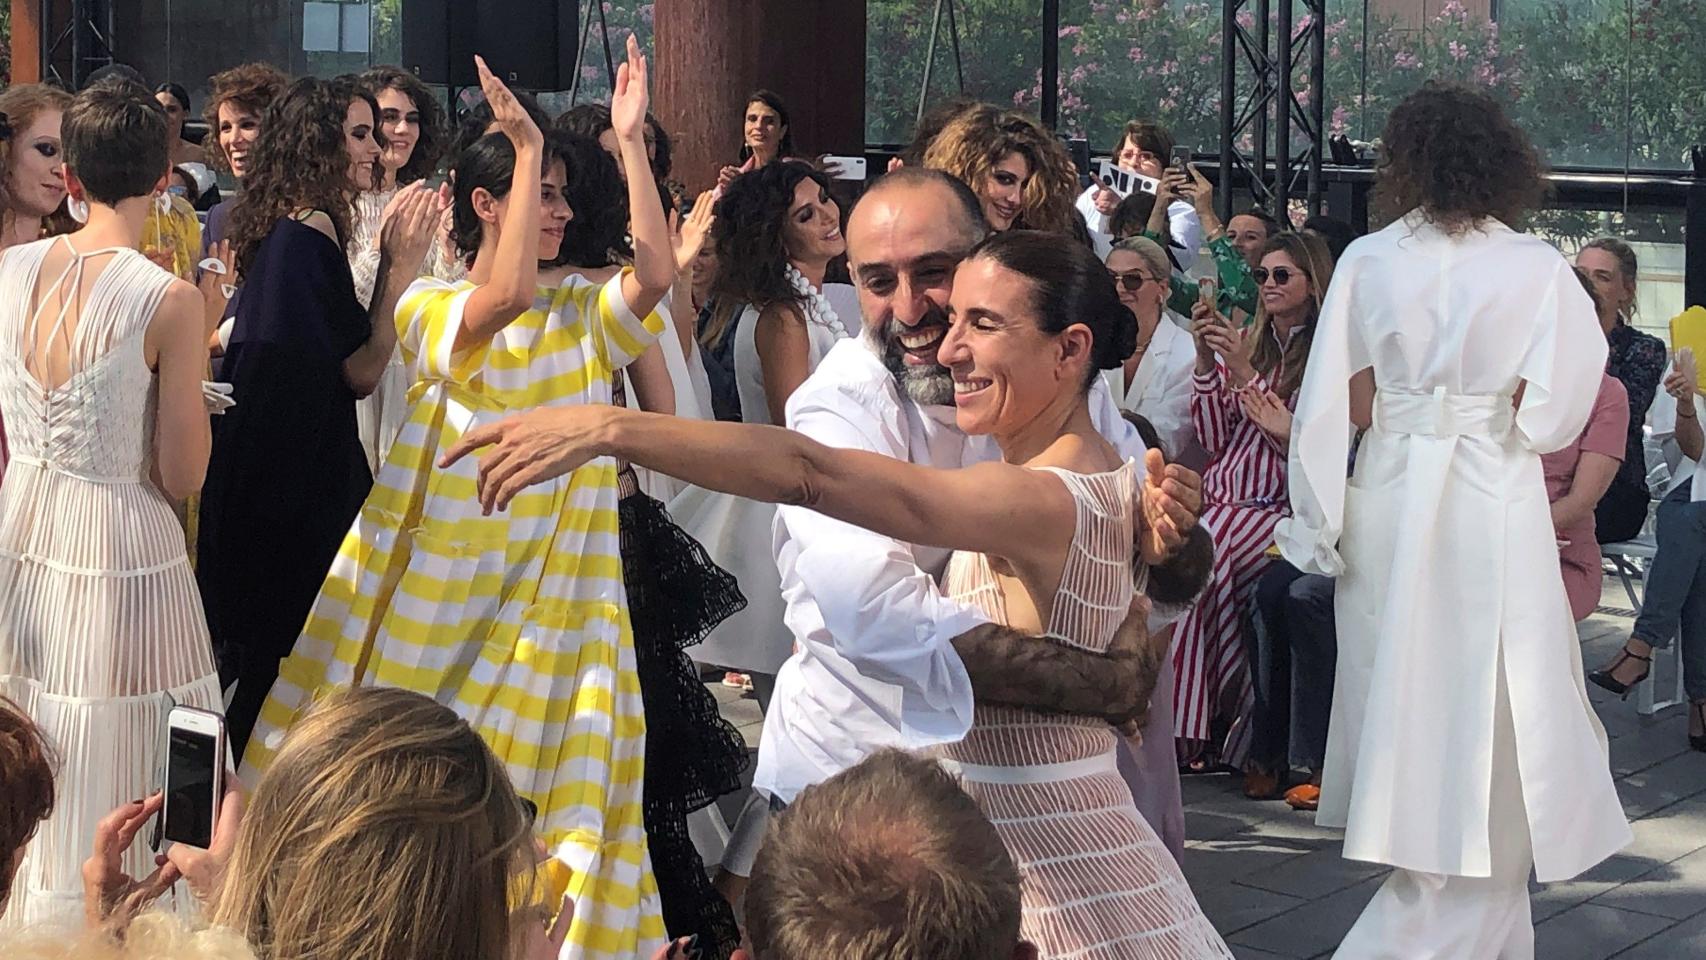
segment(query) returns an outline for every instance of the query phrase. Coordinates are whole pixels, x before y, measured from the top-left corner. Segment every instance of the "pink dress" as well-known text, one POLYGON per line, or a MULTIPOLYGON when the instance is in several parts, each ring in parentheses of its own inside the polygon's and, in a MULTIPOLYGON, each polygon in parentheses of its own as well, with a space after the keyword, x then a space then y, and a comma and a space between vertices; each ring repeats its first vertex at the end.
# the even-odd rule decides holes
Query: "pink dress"
MULTIPOLYGON (((1022 937, 1039 948, 1042 957, 1082 960, 1165 960, 1231 956, 1228 948, 1203 915, 1175 861, 1134 806, 1132 793, 1117 771, 1117 753, 1122 747, 1115 730, 1102 720, 979 704, 966 739, 938 751, 1004 839, 1021 873, 1022 937)), ((1048 634, 1059 641, 1096 652, 1108 649, 1135 593, 1131 566, 1135 477, 1131 464, 1114 471, 1090 476, 1050 469, 1068 488, 1077 503, 1076 531, 1050 614, 1048 634)), ((1004 590, 985 555, 958 552, 950 562, 943 587, 956 599, 978 607, 997 623, 1008 623, 1004 590)))
MULTIPOLYGON (((1626 389, 1620 381, 1603 374, 1594 406, 1585 430, 1571 446, 1541 457, 1549 501, 1555 502, 1570 491, 1582 453, 1599 453, 1621 462, 1625 455, 1630 406, 1626 389)), ((1573 617, 1578 622, 1593 613, 1600 599, 1603 575, 1600 551, 1596 537, 1594 515, 1590 511, 1585 519, 1567 529, 1557 529, 1557 538, 1568 543, 1559 549, 1563 578, 1573 617)))

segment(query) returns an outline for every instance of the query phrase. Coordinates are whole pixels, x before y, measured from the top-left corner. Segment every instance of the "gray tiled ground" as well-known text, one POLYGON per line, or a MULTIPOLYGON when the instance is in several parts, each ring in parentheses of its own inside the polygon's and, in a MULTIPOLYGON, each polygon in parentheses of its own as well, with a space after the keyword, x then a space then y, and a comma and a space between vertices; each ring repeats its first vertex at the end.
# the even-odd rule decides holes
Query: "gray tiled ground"
MULTIPOLYGON (((1675 960, 1706 957, 1706 755, 1687 749, 1685 709, 1676 706, 1653 717, 1641 717, 1634 708, 1590 686, 1590 695, 1611 739, 1612 768, 1636 837, 1632 846, 1575 881, 1535 888, 1536 952, 1544 960, 1675 960)), ((1328 956, 1385 877, 1382 868, 1343 860, 1338 836, 1280 802, 1260 803, 1243 799, 1236 777, 1188 777, 1184 784, 1189 842, 1182 865, 1205 911, 1242 960, 1295 960, 1328 956)), ((1584 662, 1590 669, 1610 658, 1627 634, 1628 618, 1604 614, 1586 621, 1581 629, 1584 662)), ((725 714, 756 748, 762 723, 756 703, 712 681, 725 714)), ((1607 606, 1628 606, 1620 588, 1608 580, 1607 606)), ((1661 662, 1662 696, 1671 686, 1669 658, 1661 662)), ((738 809, 740 798, 725 798, 722 806, 728 816, 738 809)))

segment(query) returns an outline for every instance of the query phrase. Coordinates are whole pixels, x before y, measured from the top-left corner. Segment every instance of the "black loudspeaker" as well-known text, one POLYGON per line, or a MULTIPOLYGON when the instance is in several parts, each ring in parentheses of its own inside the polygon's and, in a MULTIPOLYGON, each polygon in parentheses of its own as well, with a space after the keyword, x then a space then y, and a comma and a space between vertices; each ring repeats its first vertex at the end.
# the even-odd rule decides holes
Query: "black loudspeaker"
POLYGON ((454 86, 474 86, 479 84, 472 57, 480 54, 496 74, 509 85, 532 90, 566 90, 572 75, 578 35, 579 0, 411 0, 402 4, 402 65, 426 82, 454 86))

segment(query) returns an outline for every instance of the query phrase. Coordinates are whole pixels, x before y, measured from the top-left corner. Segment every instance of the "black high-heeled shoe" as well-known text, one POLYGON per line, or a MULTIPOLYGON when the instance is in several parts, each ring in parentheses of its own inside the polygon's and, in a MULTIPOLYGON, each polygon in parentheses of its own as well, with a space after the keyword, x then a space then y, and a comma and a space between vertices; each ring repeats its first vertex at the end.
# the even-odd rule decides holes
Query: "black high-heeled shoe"
MULTIPOLYGON (((1706 753, 1706 734, 1695 735, 1691 733, 1688 738, 1691 749, 1695 751, 1706 753)), ((1691 709, 1697 713, 1701 720, 1703 728, 1706 728, 1706 701, 1698 701, 1691 704, 1691 709)))
POLYGON ((1652 657, 1635 654, 1625 646, 1617 658, 1606 668, 1590 672, 1586 678, 1596 685, 1617 695, 1626 700, 1630 692, 1650 675, 1651 669, 1652 657), (1646 665, 1638 676, 1626 683, 1617 679, 1614 674, 1621 665, 1631 659, 1643 661, 1646 665))

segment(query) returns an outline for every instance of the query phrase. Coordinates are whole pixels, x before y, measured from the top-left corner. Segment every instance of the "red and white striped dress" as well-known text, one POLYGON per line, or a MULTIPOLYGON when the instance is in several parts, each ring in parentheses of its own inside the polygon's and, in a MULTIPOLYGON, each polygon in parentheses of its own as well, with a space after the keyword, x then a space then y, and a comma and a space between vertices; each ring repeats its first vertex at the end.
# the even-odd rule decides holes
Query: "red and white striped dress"
MULTIPOLYGON (((967 737, 938 751, 1002 836, 1021 873, 1022 937, 1038 947, 1044 960, 1168 960, 1230 957, 1230 952, 1201 911, 1174 859, 1135 807, 1131 792, 1116 770, 1118 737, 1105 721, 979 703, 967 737)), ((1048 619, 1050 638, 1084 649, 1106 651, 1135 594, 1131 565, 1135 474, 1130 463, 1115 471, 1087 476, 1054 469, 1077 503, 1076 531, 1048 619)), ((958 552, 950 562, 943 587, 954 598, 979 607, 995 622, 1008 623, 1004 588, 985 555, 958 552)))
MULTIPOLYGON (((1272 561, 1267 555, 1278 521, 1289 514, 1286 474, 1287 451, 1246 417, 1237 395, 1226 382, 1224 369, 1218 365, 1211 373, 1195 375, 1191 411, 1198 438, 1212 459, 1203 475, 1204 523, 1214 534, 1215 558, 1210 580, 1192 609, 1177 625, 1174 648, 1175 681, 1174 696, 1175 733, 1190 753, 1212 737, 1216 714, 1225 710, 1229 731, 1218 752, 1221 761, 1241 767, 1247 753, 1254 698, 1243 638, 1258 579, 1272 561)), ((1269 391, 1273 377, 1257 374, 1244 389, 1269 391)))

